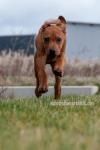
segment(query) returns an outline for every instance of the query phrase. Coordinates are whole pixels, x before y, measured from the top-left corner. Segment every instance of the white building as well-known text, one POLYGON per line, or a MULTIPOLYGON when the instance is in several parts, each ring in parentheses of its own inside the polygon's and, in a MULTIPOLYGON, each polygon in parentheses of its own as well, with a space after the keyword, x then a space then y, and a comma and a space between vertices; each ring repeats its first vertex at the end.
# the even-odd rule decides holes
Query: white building
POLYGON ((67 46, 69 58, 75 57, 76 59, 76 57, 81 58, 100 58, 100 24, 92 23, 73 22, 68 22, 68 44, 67 46))

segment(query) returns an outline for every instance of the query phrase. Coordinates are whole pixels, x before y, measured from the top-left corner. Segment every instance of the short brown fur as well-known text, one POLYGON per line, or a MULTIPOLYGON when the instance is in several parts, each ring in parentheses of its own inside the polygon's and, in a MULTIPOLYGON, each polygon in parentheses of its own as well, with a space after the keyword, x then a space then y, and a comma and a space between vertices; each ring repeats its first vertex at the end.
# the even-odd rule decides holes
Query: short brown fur
POLYGON ((34 58, 34 65, 36 80, 36 86, 35 93, 37 97, 41 96, 44 93, 48 91, 48 86, 47 75, 45 71, 45 66, 46 64, 50 64, 52 68, 52 70, 55 76, 55 99, 59 99, 61 95, 61 77, 63 76, 65 61, 65 56, 66 38, 66 24, 67 24, 65 19, 63 16, 59 16, 57 20, 49 21, 44 23, 40 29, 36 37, 35 43, 37 51, 36 52, 34 58))

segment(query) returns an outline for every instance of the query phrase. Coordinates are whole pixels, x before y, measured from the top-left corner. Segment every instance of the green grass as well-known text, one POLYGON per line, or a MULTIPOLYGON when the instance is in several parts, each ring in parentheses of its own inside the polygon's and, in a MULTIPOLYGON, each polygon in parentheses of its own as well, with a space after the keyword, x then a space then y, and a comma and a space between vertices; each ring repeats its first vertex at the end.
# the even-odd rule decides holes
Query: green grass
POLYGON ((66 96, 62 97, 61 101, 68 102, 78 102, 83 101, 87 104, 92 101, 92 105, 74 106, 52 106, 50 103, 54 101, 52 97, 43 97, 39 99, 35 98, 29 99, 9 100, 11 99, 2 100, 1 98, 0 103, 0 150, 45 150, 43 149, 50 150, 99 150, 100 146, 100 95, 97 95, 93 96, 66 96))

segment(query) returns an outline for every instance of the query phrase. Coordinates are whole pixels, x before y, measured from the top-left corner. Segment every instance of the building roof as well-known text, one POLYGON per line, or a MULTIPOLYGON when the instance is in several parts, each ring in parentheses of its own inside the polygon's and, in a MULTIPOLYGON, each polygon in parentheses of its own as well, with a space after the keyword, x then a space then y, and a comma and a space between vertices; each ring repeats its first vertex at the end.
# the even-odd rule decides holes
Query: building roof
POLYGON ((78 21, 68 21, 68 24, 77 24, 90 25, 100 25, 100 22, 90 22, 78 21))

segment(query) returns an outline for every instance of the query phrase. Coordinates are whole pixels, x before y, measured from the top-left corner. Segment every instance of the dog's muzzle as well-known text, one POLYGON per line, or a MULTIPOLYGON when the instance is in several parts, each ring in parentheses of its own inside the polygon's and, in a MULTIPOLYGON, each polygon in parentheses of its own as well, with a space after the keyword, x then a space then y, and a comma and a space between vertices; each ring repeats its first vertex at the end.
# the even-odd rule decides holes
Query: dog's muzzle
POLYGON ((55 57, 56 55, 56 53, 55 49, 51 49, 50 48, 49 53, 51 57, 55 57))
POLYGON ((51 58, 55 58, 57 55, 57 50, 55 49, 49 49, 49 53, 48 53, 51 58))

